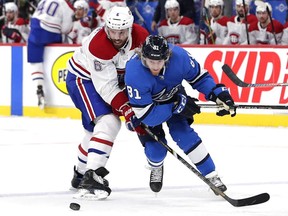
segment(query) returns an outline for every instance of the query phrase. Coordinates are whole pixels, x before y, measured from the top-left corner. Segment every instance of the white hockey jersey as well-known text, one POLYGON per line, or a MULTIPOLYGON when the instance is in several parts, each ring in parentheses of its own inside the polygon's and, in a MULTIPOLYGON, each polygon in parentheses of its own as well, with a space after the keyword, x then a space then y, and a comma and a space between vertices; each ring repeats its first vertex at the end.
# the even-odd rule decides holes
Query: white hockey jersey
POLYGON ((74 11, 73 6, 71 5, 69 1, 63 0, 41 0, 38 4, 37 8, 34 13, 32 17, 37 19, 40 20, 41 29, 42 28, 50 32, 58 33, 63 34, 67 34, 71 31, 73 24, 72 15, 73 17, 74 11))
POLYGON ((283 45, 288 45, 288 22, 286 22, 283 27, 283 33, 281 41, 282 46, 283 45))
POLYGON ((270 21, 266 28, 262 28, 260 24, 260 22, 254 23, 251 24, 249 28, 249 34, 250 44, 269 44, 273 45, 282 43, 281 42, 281 38, 283 33, 283 28, 282 24, 278 21, 276 20, 272 20, 274 28, 274 30, 270 21), (274 35, 275 33, 275 37, 274 39, 274 35), (276 37, 276 41, 275 40, 276 37))
POLYGON ((68 35, 68 42, 71 44, 79 44, 81 45, 84 40, 87 39, 87 38, 92 31, 92 29, 94 29, 98 27, 100 27, 100 23, 96 18, 88 17, 88 16, 81 19, 82 20, 77 20, 73 22, 73 27, 71 31, 68 35))
POLYGON ((17 19, 14 23, 10 22, 9 22, 2 27, 2 42, 5 43, 26 43, 27 41, 28 35, 30 31, 29 25, 29 21, 22 18, 17 18, 17 19), (15 35, 14 38, 8 37, 3 33, 3 29, 5 28, 12 29, 17 31, 19 32, 18 34, 20 35, 15 35))
MULTIPOLYGON (((225 45, 229 44, 233 45, 242 44, 247 44, 247 33, 246 29, 245 20, 244 20, 241 22, 238 16, 234 16, 230 18, 230 19, 227 23, 227 29, 228 31, 227 36, 224 41, 223 44, 225 45)), ((247 30, 249 29, 249 25, 254 22, 258 22, 257 16, 250 14, 248 15, 247 16, 247 30)))
POLYGON ((166 38, 166 39, 169 43, 178 44, 197 44, 197 39, 198 41, 197 35, 195 31, 195 25, 193 20, 187 17, 183 17, 182 15, 180 21, 172 24, 170 18, 163 20, 159 25, 158 30, 158 34, 166 38))
POLYGON ((119 87, 124 85, 124 76, 126 63, 135 52, 135 48, 139 47, 145 40, 148 35, 147 30, 137 24, 133 24, 132 33, 129 37, 127 42, 121 50, 116 50, 106 34, 104 27, 95 29, 78 49, 74 53, 73 57, 69 59, 67 66, 69 71, 78 77, 85 80, 92 80, 93 83, 96 90, 108 105, 118 93, 123 90, 119 87))

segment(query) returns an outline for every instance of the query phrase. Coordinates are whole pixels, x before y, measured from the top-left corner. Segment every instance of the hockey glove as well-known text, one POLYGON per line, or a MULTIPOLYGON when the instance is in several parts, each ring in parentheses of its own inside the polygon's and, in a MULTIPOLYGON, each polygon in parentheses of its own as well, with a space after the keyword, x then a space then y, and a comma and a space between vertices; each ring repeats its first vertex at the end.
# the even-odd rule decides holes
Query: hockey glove
POLYGON ((200 30, 201 34, 203 34, 206 40, 206 43, 209 44, 215 44, 216 38, 217 37, 215 33, 211 28, 210 24, 205 21, 203 21, 200 26, 200 30))
POLYGON ((142 135, 146 134, 146 132, 142 127, 140 124, 141 124, 141 122, 135 115, 134 110, 133 112, 132 107, 126 104, 126 106, 125 104, 121 110, 122 114, 125 119, 126 122, 125 123, 127 129, 131 131, 136 131, 138 135, 142 135))
POLYGON ((209 96, 209 100, 213 101, 220 106, 216 114, 216 115, 220 116, 229 115, 230 113, 231 117, 237 116, 236 115, 236 107, 232 98, 227 88, 222 84, 217 84, 212 90, 212 91, 209 96))
POLYGON ((3 26, 2 31, 4 35, 8 38, 12 40, 14 40, 14 42, 20 42, 22 37, 21 36, 21 32, 20 34, 19 30, 12 28, 8 28, 7 26, 3 26))
POLYGON ((173 114, 178 114, 183 116, 187 118, 191 118, 194 115, 198 113, 198 115, 201 111, 200 112, 200 107, 194 102, 199 100, 198 99, 190 97, 191 96, 186 96, 182 94, 178 94, 178 99, 173 109, 173 114))

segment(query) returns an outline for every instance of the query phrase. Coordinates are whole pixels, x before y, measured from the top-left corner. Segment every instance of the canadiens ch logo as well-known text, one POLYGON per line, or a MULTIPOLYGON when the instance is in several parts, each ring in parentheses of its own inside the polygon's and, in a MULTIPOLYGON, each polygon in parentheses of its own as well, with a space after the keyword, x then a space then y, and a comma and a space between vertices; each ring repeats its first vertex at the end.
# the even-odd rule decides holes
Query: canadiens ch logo
POLYGON ((96 71, 102 71, 102 66, 101 62, 100 62, 96 60, 94 62, 94 67, 96 71))

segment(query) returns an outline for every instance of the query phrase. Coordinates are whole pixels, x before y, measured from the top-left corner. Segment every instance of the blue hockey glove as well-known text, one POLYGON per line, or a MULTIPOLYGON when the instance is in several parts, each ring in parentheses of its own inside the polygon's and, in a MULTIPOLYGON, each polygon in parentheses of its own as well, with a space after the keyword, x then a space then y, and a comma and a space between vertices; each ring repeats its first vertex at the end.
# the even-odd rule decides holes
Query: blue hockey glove
POLYGON ((220 116, 229 115, 230 113, 231 117, 232 117, 236 116, 236 107, 232 98, 227 88, 222 84, 217 84, 212 90, 212 91, 209 96, 209 100, 213 101, 220 106, 217 112, 216 111, 216 115, 220 116))
POLYGON ((186 96, 182 94, 178 94, 178 99, 173 109, 173 114, 178 114, 183 116, 187 118, 191 118, 194 115, 198 113, 198 115, 201 111, 200 112, 200 107, 194 102, 199 100, 198 99, 190 97, 191 96, 186 96))

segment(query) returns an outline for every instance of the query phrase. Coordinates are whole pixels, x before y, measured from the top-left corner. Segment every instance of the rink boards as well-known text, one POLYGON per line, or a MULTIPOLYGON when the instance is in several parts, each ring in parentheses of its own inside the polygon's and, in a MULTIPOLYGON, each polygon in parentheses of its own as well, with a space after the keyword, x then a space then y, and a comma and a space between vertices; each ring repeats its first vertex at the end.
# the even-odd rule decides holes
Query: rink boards
MULTIPOLYGON (((65 82, 67 73, 66 64, 67 60, 72 56, 74 51, 78 47, 69 45, 61 46, 50 46, 45 49, 44 65, 45 71, 45 87, 47 107, 41 111, 37 106, 36 88, 31 78, 31 71, 27 62, 27 49, 25 45, 18 45, 12 46, 0 45, 0 62, 1 66, 0 79, 0 115, 8 116, 12 115, 25 116, 51 117, 72 118, 80 118, 80 112, 74 108, 74 106, 67 93, 65 82)), ((234 99, 236 104, 259 105, 267 105, 288 106, 288 87, 250 88, 244 88, 238 87, 229 80, 223 73, 221 68, 223 64, 228 64, 234 69, 240 79, 253 83, 288 83, 288 46, 185 46, 184 48, 194 56, 201 65, 208 70, 217 82, 224 83, 229 89, 234 99)), ((214 109, 203 109, 201 115, 195 116, 195 123, 216 124, 247 125, 288 126, 288 110, 268 110, 252 109, 238 110, 238 114, 235 118, 225 117, 216 117, 214 109)), ((202 95, 197 92, 184 83, 188 93, 194 97, 198 97, 201 103, 207 103, 202 95)))

